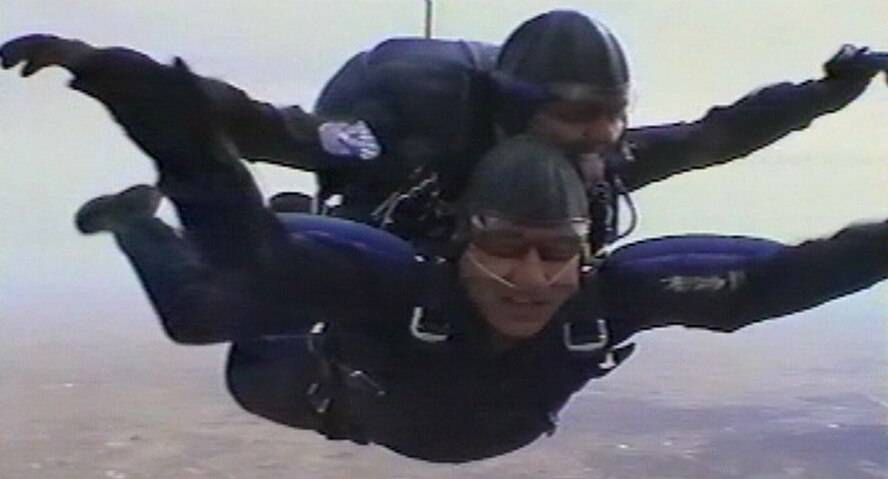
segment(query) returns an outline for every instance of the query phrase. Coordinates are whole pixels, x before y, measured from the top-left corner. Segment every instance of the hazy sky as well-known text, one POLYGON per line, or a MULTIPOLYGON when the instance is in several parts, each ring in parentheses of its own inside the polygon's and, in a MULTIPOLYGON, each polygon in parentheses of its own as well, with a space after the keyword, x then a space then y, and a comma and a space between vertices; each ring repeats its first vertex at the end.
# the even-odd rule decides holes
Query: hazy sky
MULTIPOLYGON (((558 6, 578 8, 605 21, 618 33, 630 54, 635 84, 632 123, 645 124, 695 119, 712 105, 731 102, 754 88, 777 81, 798 81, 819 76, 822 63, 845 41, 888 48, 884 19, 888 17, 888 3, 879 0, 855 2, 851 8, 832 1, 655 2, 577 2, 438 0, 435 15, 435 34, 442 37, 465 37, 499 42, 521 19, 558 6)), ((5 227, 0 230, 0 306, 4 317, 22 318, 94 308, 109 301, 125 301, 115 293, 128 292, 127 301, 138 297, 136 282, 109 238, 81 238, 71 226, 71 215, 84 200, 154 178, 148 160, 129 143, 99 104, 64 87, 69 75, 55 68, 23 81, 11 72, 0 74, 0 211, 5 227), (94 297, 100 290, 109 294, 98 303, 94 297)), ((80 38, 99 45, 129 45, 166 61, 179 54, 199 73, 222 77, 271 102, 310 105, 325 79, 353 52, 390 36, 421 33, 422 2, 411 0, 328 0, 255 3, 229 0, 149 1, 4 0, 0 5, 0 40, 36 31, 80 38)), ((885 121, 888 91, 881 77, 853 106, 739 163, 675 179, 636 194, 643 215, 638 236, 704 230, 757 234, 793 241, 833 230, 854 219, 888 217, 888 198, 884 187, 888 174, 888 125, 885 121)), ((312 185, 309 177, 269 167, 254 169, 258 183, 268 191, 312 185)))

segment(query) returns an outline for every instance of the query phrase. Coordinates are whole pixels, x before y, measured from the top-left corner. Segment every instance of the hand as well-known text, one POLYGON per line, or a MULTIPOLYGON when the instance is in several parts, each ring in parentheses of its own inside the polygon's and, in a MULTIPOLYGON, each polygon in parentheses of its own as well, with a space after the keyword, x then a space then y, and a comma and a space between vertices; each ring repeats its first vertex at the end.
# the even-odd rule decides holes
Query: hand
POLYGON ((65 39, 50 35, 40 34, 33 34, 20 37, 12 40, 0 46, 0 57, 3 69, 8 69, 24 63, 21 75, 26 78, 42 69, 51 66, 61 66, 71 71, 78 62, 95 49, 88 44, 78 40, 65 39))
POLYGON ((842 80, 868 80, 880 72, 888 72, 888 53, 871 51, 866 47, 856 47, 852 45, 844 45, 833 57, 824 64, 824 68, 827 78, 842 80))

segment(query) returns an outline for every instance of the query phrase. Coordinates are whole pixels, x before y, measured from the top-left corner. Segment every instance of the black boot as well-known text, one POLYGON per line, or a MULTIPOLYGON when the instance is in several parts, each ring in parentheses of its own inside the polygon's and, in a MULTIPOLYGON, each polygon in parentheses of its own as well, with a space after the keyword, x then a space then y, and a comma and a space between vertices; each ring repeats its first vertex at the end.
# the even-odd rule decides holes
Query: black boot
POLYGON ((77 230, 84 234, 92 234, 103 231, 112 231, 136 219, 153 217, 162 198, 161 194, 155 187, 147 185, 136 185, 116 194, 101 196, 93 199, 84 204, 75 215, 75 223, 77 230))

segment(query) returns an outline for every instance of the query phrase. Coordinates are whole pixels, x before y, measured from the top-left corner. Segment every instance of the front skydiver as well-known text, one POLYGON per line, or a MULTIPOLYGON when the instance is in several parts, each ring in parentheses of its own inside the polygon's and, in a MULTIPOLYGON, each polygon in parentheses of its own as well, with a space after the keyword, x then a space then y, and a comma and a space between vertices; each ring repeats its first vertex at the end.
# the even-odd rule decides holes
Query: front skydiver
MULTIPOLYGON (((572 153, 583 172, 590 194, 606 199, 594 202, 592 244, 601 245, 617 237, 615 199, 620 191, 630 191, 681 172, 723 163, 743 156, 805 126, 822 114, 839 110, 861 94, 875 74, 888 68, 888 57, 847 46, 825 64, 825 78, 795 84, 783 83, 762 89, 729 106, 714 108, 698 121, 625 130, 630 81, 626 57, 615 36, 604 25, 575 11, 552 11, 527 20, 510 35, 502 47, 475 42, 410 38, 390 40, 349 60, 322 91, 314 116, 295 106, 280 108, 252 99, 240 90, 217 80, 201 79, 239 154, 249 161, 263 161, 318 173, 323 196, 342 193, 343 203, 335 214, 384 227, 410 239, 431 237, 448 242, 447 205, 459 196, 474 162, 500 139, 522 132, 536 133, 572 153)), ((143 101, 144 93, 173 73, 173 69, 132 50, 117 48, 97 49, 85 43, 36 34, 10 41, 0 49, 4 68, 23 63, 26 76, 52 64, 66 67, 74 76, 71 87, 99 99, 148 154, 158 146, 140 141, 141 129, 157 128, 164 120, 152 103, 143 101)))
POLYGON ((165 91, 153 92, 168 120, 165 131, 155 130, 165 145, 153 159, 159 174, 158 188, 173 201, 185 230, 185 239, 152 215, 159 193, 147 185, 91 201, 78 212, 78 226, 83 232, 111 231, 132 263, 172 340, 187 344, 232 342, 227 371, 228 390, 244 409, 281 424, 317 431, 329 438, 379 444, 406 456, 436 462, 465 462, 514 451, 555 429, 558 411, 588 380, 608 374, 634 350, 628 341, 636 332, 675 324, 727 332, 764 320, 798 311, 865 288, 888 277, 888 222, 849 227, 832 237, 791 246, 752 238, 703 236, 661 238, 623 247, 596 265, 588 249, 589 207, 584 185, 574 166, 559 149, 525 135, 506 140, 485 156, 474 169, 462 199, 456 238, 462 248, 456 260, 416 256, 411 245, 375 228, 338 219, 295 214, 277 216, 268 208, 210 109, 194 77, 180 64, 165 91))

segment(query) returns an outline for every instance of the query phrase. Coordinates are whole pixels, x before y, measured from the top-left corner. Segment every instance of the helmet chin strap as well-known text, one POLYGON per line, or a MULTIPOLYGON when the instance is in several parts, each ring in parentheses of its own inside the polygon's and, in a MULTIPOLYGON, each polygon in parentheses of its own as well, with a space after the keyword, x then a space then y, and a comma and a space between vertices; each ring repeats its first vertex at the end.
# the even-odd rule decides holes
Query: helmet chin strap
MULTIPOLYGON (((470 262, 491 279, 511 289, 521 289, 516 284, 496 273, 481 263, 470 248, 466 253, 470 262)), ((555 274, 546 280, 545 287, 550 287, 562 277, 569 269, 572 265, 572 261, 576 258, 576 256, 570 260, 555 274)))

